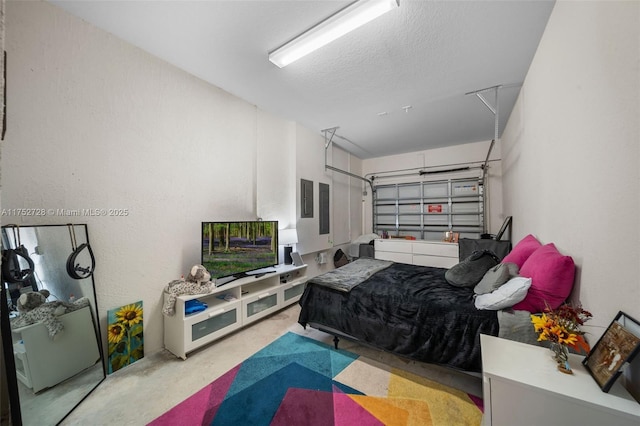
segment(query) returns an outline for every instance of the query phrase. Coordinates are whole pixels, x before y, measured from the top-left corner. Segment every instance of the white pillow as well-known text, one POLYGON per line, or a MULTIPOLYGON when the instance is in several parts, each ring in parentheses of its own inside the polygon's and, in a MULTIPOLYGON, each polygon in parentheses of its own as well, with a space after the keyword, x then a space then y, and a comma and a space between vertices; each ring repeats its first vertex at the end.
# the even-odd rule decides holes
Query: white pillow
POLYGON ((514 277, 494 291, 486 294, 477 295, 475 299, 475 306, 477 309, 496 310, 504 309, 510 307, 523 300, 526 296, 532 282, 531 278, 521 277, 514 277))

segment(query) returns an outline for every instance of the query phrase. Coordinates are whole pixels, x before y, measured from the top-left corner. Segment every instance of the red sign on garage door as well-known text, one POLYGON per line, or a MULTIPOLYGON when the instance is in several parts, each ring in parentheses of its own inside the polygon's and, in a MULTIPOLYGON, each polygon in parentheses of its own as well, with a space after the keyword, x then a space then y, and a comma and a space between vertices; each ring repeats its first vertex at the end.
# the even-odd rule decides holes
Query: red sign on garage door
POLYGON ((431 213, 442 213, 442 205, 428 205, 428 212, 431 213))

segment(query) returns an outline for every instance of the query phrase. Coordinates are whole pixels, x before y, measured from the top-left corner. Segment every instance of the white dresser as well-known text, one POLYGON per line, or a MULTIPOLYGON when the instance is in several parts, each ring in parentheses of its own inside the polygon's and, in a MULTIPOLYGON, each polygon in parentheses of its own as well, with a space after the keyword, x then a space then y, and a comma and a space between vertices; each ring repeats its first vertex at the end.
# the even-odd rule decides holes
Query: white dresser
POLYGON ((376 259, 385 260, 416 265, 449 268, 459 263, 458 256, 458 244, 436 241, 394 239, 376 239, 374 243, 376 259))
POLYGON ((14 342, 13 346, 16 365, 16 375, 18 379, 35 393, 59 383, 100 362, 99 348, 90 308, 88 306, 65 314, 58 317, 65 329, 57 335, 55 340, 50 337, 44 324, 40 322, 12 330, 14 342))
POLYGON ((549 349, 481 334, 483 374, 484 426, 537 426, 541 425, 584 426, 598 425, 619 426, 640 426, 640 405, 617 381, 608 394, 604 393, 581 363, 583 356, 571 354, 569 361, 574 374, 570 375, 559 372, 549 349))

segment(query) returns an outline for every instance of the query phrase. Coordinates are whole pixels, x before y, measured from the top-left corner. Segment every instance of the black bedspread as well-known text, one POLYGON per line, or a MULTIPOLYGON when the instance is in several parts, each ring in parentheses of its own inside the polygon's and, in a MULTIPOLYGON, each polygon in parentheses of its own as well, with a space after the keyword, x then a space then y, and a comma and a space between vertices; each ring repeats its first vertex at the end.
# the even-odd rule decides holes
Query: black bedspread
POLYGON ((340 331, 375 347, 420 361, 440 364, 468 371, 481 372, 480 334, 498 335, 499 325, 496 312, 475 309, 472 289, 455 287, 447 283, 444 277, 446 269, 395 263, 390 267, 378 272, 348 293, 338 292, 309 282, 300 300, 301 310, 298 322, 305 327, 310 323, 321 328, 326 327, 340 331))

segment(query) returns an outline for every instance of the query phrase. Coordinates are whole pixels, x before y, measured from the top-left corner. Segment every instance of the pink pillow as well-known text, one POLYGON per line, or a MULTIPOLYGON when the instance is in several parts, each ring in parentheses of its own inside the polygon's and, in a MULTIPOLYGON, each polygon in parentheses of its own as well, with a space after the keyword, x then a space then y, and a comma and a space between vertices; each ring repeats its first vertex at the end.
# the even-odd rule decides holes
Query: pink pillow
POLYGON ((501 263, 511 262, 517 264, 520 269, 532 253, 534 253, 537 249, 541 247, 541 244, 533 235, 529 234, 520 241, 516 245, 503 259, 501 263))
POLYGON ((534 313, 543 312, 547 303, 551 309, 556 309, 566 300, 572 290, 575 273, 575 264, 571 257, 560 254, 552 242, 537 249, 526 261, 520 271, 520 276, 532 278, 532 284, 524 300, 514 305, 512 309, 528 311, 534 313))

